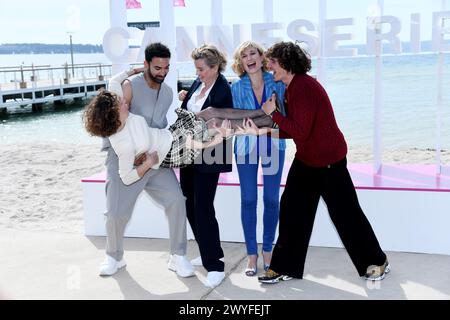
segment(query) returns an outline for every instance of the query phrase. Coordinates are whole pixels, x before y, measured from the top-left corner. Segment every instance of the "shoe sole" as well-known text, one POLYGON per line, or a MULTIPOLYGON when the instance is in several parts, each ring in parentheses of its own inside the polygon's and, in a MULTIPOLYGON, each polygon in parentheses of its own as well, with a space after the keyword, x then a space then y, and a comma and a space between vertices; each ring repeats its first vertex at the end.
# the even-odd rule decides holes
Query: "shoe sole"
POLYGON ((213 285, 207 278, 204 284, 207 287, 211 288, 215 288, 217 287, 224 281, 225 277, 225 275, 219 282, 215 282, 213 285))
POLYGON ((174 266, 170 265, 168 267, 169 270, 174 272, 179 276, 185 278, 191 277, 195 275, 195 273, 196 272, 192 271, 193 272, 186 275, 179 274, 174 266))
POLYGON ((374 278, 366 277, 364 278, 368 281, 380 281, 384 279, 387 273, 388 274, 390 271, 390 264, 388 264, 385 268, 385 269, 384 273, 379 276, 380 277, 374 278))
POLYGON ((126 264, 125 264, 122 266, 118 267, 116 271, 115 272, 110 274, 104 273, 99 273, 99 276, 104 277, 111 276, 115 274, 121 270, 125 268, 126 268, 126 264))
POLYGON ((273 279, 261 280, 259 278, 259 282, 263 283, 272 284, 279 283, 277 282, 284 281, 288 281, 294 278, 284 275, 282 275, 273 279))
POLYGON ((246 270, 244 272, 245 275, 249 277, 253 277, 257 275, 257 269, 255 268, 246 268, 246 270))

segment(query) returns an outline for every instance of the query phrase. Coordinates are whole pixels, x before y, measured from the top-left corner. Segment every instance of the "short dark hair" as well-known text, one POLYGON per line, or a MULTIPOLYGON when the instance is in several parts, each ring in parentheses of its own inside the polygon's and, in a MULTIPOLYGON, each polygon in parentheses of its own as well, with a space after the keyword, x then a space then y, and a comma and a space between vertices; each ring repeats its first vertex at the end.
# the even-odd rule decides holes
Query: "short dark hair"
POLYGON ((266 53, 266 57, 270 59, 272 58, 276 59, 282 68, 294 74, 305 74, 311 70, 311 59, 308 53, 301 48, 298 44, 291 42, 278 42, 268 49, 266 53))
POLYGON ((149 64, 154 57, 163 58, 169 58, 171 57, 171 53, 169 48, 165 45, 159 42, 154 42, 156 43, 152 43, 146 47, 145 52, 145 59, 149 64))

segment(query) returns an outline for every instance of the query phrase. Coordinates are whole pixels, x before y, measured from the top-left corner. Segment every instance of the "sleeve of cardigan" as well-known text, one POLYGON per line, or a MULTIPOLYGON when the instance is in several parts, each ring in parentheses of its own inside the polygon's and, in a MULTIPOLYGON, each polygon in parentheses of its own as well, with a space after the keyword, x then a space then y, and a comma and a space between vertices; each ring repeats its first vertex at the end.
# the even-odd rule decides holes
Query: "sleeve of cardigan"
POLYGON ((123 93, 121 85, 124 80, 128 77, 128 74, 124 71, 122 72, 117 74, 110 78, 108 85, 108 90, 115 93, 120 97, 122 98, 123 97, 123 93))
POLYGON ((316 112, 316 100, 314 95, 309 91, 304 90, 296 93, 302 96, 301 97, 289 100, 288 109, 288 116, 286 117, 277 111, 273 115, 273 120, 279 125, 280 131, 280 138, 292 138, 299 141, 304 141, 308 139, 315 120, 316 112))
POLYGON ((111 145, 118 157, 119 167, 119 175, 121 179, 125 185, 129 185, 135 182, 140 179, 136 169, 134 167, 134 162, 135 156, 132 148, 131 147, 132 143, 129 136, 124 134, 126 132, 120 132, 120 135, 116 134, 109 137, 111 145))

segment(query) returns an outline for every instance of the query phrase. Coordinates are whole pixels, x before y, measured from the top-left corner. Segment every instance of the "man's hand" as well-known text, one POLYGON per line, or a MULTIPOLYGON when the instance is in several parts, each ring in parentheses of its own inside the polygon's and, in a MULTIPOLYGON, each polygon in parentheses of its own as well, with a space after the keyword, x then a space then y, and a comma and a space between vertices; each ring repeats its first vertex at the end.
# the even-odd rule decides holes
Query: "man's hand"
POLYGON ((263 110, 266 115, 271 115, 276 109, 276 95, 274 94, 272 94, 271 98, 264 103, 262 107, 263 110))
POLYGON ((144 153, 138 154, 135 158, 134 162, 134 166, 136 167, 140 165, 145 161, 147 157, 147 153, 145 151, 144 153))
POLYGON ((185 90, 181 90, 178 94, 178 98, 180 101, 184 101, 185 97, 186 99, 187 91, 185 90))

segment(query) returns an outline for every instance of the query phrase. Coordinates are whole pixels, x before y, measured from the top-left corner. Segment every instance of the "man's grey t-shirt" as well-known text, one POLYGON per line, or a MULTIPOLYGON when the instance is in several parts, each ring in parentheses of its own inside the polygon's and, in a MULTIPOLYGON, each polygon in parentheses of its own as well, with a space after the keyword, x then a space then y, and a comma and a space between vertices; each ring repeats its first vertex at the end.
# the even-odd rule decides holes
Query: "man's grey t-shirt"
MULTIPOLYGON (((167 113, 171 105, 173 97, 173 93, 170 87, 166 84, 162 83, 159 90, 153 89, 149 87, 143 73, 138 74, 130 79, 132 90, 132 99, 130 105, 130 112, 144 117, 149 127, 156 128, 166 128, 168 123, 167 118, 167 113)), ((111 146, 108 138, 103 138, 102 151, 106 151, 111 146)))

